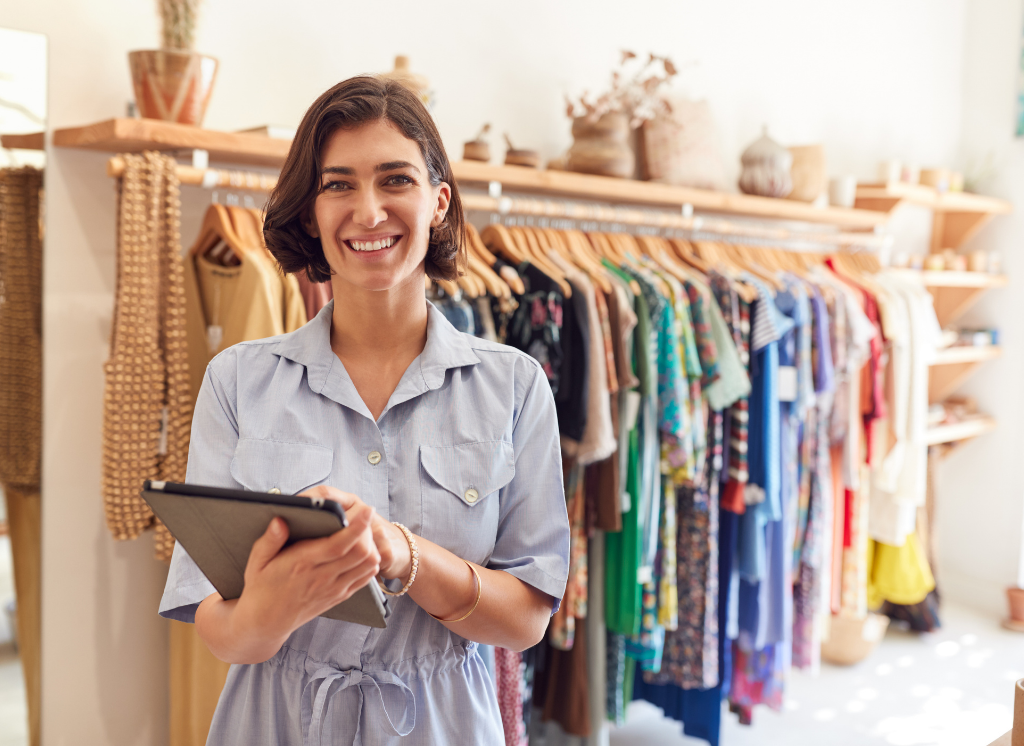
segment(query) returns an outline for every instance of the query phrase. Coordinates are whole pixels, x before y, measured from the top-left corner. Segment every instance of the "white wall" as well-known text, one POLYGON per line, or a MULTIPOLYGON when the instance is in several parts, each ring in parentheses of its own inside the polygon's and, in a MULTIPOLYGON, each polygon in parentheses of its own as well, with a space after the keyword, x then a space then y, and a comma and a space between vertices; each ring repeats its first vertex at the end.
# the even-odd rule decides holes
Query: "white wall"
POLYGON ((998 416, 1000 424, 996 433, 965 444, 945 461, 938 474, 938 527, 940 580, 949 596, 1006 615, 1004 587, 1023 582, 1022 525, 1024 518, 1024 471, 1020 468, 1024 440, 1024 274, 1024 141, 1014 139, 1015 102, 1024 18, 1019 0, 976 0, 970 3, 966 19, 963 88, 963 140, 959 164, 969 171, 982 171, 988 161, 991 165, 981 184, 985 192, 1013 201, 1014 215, 997 218, 973 240, 968 248, 1000 251, 1011 286, 989 292, 964 320, 964 327, 998 326, 1006 350, 1003 358, 984 367, 962 390, 977 398, 981 408, 998 416))
MULTIPOLYGON (((786 144, 825 143, 833 172, 873 177, 877 160, 894 156, 927 164, 948 162, 958 151, 965 0, 868 0, 844 4, 802 0, 583 2, 393 2, 385 4, 311 0, 300 3, 207 1, 197 48, 220 58, 222 67, 206 125, 226 129, 270 123, 295 125, 310 102, 327 86, 355 73, 390 69, 394 53, 411 54, 414 69, 430 77, 437 94, 436 118, 453 157, 484 121, 551 158, 571 144, 561 96, 600 88, 623 47, 668 54, 680 65, 691 62, 677 88, 709 99, 719 124, 726 162, 734 176, 739 153, 766 125, 786 144)), ((155 612, 164 570, 150 560, 151 541, 115 545, 105 533, 99 496, 99 442, 103 361, 109 332, 114 274, 114 190, 103 173, 104 155, 53 150, 49 159, 45 305, 46 375, 44 518, 44 743, 55 744, 160 744, 166 742, 166 633, 155 612)), ((71 126, 119 115, 131 95, 125 52, 158 43, 152 2, 38 0, 0 5, 0 25, 45 33, 50 38, 50 126, 71 126)))

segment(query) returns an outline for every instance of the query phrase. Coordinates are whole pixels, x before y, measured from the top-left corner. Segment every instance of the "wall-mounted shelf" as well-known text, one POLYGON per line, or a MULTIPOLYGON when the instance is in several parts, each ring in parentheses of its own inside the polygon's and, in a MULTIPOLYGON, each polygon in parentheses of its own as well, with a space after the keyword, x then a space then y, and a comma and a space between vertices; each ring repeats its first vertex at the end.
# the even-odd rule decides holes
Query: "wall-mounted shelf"
POLYGON ((678 209, 687 204, 697 211, 738 215, 754 218, 827 224, 853 230, 871 230, 887 221, 887 215, 867 210, 828 207, 818 208, 800 202, 682 187, 656 183, 560 171, 542 170, 518 166, 502 166, 473 161, 461 161, 452 164, 459 184, 500 182, 503 190, 562 197, 678 209))
POLYGON ((949 248, 957 249, 963 245, 995 215, 1011 213, 1012 205, 1007 201, 991 197, 961 192, 940 193, 933 188, 925 186, 897 183, 893 184, 866 184, 858 186, 855 207, 888 213, 902 204, 917 204, 933 210, 933 226, 931 248, 933 253, 949 248))
MULTIPOLYGON (((889 218, 884 212, 829 207, 817 208, 801 202, 687 188, 655 183, 513 166, 502 166, 470 161, 452 163, 459 184, 487 184, 498 181, 505 191, 682 210, 685 204, 699 212, 718 213, 751 218, 830 225, 847 230, 871 231, 889 218)), ((154 120, 125 118, 108 120, 85 126, 54 131, 53 144, 58 147, 81 148, 116 153, 149 150, 207 150, 211 161, 277 167, 282 165, 290 147, 290 141, 251 133, 221 132, 154 120)))
POLYGON ((978 272, 944 271, 890 270, 906 276, 911 276, 922 281, 934 298, 934 305, 937 317, 941 326, 945 327, 957 320, 989 289, 1003 287, 1008 284, 1008 277, 1004 275, 996 275, 978 272))
POLYGON ((80 148, 114 153, 123 152, 140 152, 146 150, 207 150, 211 161, 269 167, 281 167, 290 148, 291 141, 272 138, 257 134, 223 132, 149 119, 119 118, 104 121, 82 127, 54 130, 53 144, 58 147, 80 148))
POLYGON ((45 133, 41 132, 17 134, 8 134, 0 135, 0 147, 11 149, 35 150, 42 151, 45 147, 45 133))
POLYGON ((926 439, 928 446, 961 441, 993 431, 997 424, 994 418, 981 415, 955 423, 934 426, 927 429, 926 439))
POLYGON ((938 352, 929 372, 929 401, 933 403, 942 401, 954 392, 980 365, 1001 355, 1003 350, 997 346, 954 346, 938 352))

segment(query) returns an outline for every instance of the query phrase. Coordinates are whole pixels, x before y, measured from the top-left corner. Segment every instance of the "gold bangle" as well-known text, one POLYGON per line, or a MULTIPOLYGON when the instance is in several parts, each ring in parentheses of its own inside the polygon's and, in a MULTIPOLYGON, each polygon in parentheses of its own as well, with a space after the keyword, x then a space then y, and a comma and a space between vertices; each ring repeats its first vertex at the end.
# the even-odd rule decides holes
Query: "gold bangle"
POLYGON ((389 596, 398 597, 405 595, 415 580, 417 575, 419 562, 418 546, 413 536, 407 527, 402 524, 396 522, 392 522, 396 527, 400 529, 407 541, 410 549, 411 557, 411 572, 407 580, 399 592, 393 592, 388 589, 378 577, 378 583, 383 593, 389 596))
POLYGON ((438 621, 445 623, 455 623, 463 621, 469 617, 476 609, 480 601, 482 593, 482 583, 479 575, 474 565, 464 560, 464 561, 471 570, 475 579, 477 589, 477 593, 475 601, 471 609, 463 616, 457 619, 445 620, 427 612, 431 617, 438 621))

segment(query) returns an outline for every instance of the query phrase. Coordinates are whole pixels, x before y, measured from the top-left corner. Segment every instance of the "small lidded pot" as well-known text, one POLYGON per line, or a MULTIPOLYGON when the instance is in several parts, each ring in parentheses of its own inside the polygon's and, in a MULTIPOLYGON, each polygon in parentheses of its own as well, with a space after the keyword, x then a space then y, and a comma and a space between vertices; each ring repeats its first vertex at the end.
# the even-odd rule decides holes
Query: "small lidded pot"
POLYGON ((786 197, 792 190, 791 170, 793 157, 790 151, 769 137, 765 126, 762 136, 745 150, 741 157, 742 170, 739 181, 739 189, 746 194, 778 198, 786 197))

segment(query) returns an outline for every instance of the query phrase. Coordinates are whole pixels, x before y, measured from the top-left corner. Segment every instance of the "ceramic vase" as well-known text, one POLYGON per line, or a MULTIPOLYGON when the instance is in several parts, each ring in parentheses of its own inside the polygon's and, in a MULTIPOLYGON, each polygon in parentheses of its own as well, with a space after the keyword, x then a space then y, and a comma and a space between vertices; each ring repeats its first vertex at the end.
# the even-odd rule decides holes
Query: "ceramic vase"
POLYGON ((828 184, 827 169, 824 148, 821 144, 815 145, 790 147, 789 151, 793 157, 791 169, 792 191, 787 195, 787 199, 812 203, 825 192, 828 184))
POLYGON ((585 117, 578 117, 573 120, 572 131, 574 142, 568 153, 567 170, 575 172, 624 178, 631 178, 634 174, 636 160, 634 152, 630 145, 630 129, 628 119, 623 113, 610 112, 593 121, 585 117))
POLYGON ((770 138, 765 128, 762 136, 745 150, 741 157, 742 170, 738 185, 742 192, 754 195, 779 198, 786 197, 792 190, 793 185, 790 171, 793 160, 792 154, 785 148, 770 138))
POLYGON ((183 124, 201 126, 216 77, 219 62, 215 58, 195 53, 172 50, 145 50, 128 53, 138 111, 142 117, 183 124))

